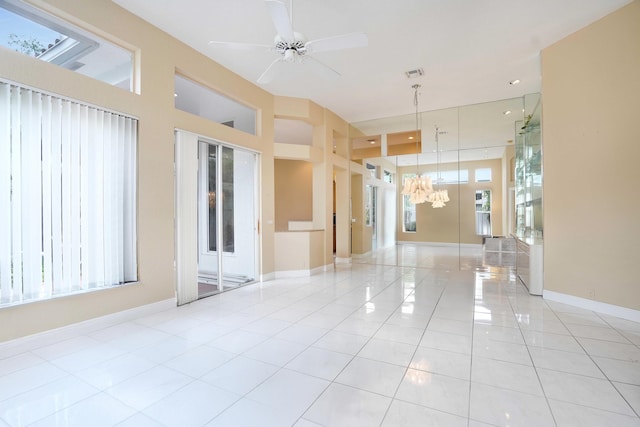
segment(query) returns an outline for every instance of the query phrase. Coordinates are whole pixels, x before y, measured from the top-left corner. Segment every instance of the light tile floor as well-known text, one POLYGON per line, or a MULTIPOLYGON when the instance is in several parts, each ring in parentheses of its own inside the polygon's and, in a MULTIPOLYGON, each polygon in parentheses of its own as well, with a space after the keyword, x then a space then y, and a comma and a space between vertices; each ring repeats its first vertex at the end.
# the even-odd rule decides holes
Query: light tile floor
POLYGON ((429 261, 434 269, 376 265, 373 258, 359 264, 337 266, 336 270, 306 278, 282 279, 250 285, 184 306, 115 323, 94 322, 0 345, 0 426, 253 426, 505 426, 640 426, 640 324, 529 296, 508 268, 478 268, 483 263, 468 256, 464 262, 474 270, 461 271, 453 263, 454 255, 429 261))

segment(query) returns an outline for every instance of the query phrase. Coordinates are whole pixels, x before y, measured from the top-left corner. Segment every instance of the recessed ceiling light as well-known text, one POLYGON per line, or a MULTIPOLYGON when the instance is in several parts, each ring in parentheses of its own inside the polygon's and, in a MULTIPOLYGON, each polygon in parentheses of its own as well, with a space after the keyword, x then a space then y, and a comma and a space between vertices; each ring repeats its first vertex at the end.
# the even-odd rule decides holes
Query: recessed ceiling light
POLYGON ((510 81, 509 84, 512 85, 516 85, 520 83, 520 80, 518 79, 517 79, 510 81))
POLYGON ((375 143, 375 140, 368 140, 368 142, 372 145, 376 144, 375 143))
POLYGON ((174 97, 177 97, 179 95, 176 93, 174 93, 174 97))
POLYGON ((413 136, 409 136, 408 138, 409 140, 413 140, 415 138, 413 136))

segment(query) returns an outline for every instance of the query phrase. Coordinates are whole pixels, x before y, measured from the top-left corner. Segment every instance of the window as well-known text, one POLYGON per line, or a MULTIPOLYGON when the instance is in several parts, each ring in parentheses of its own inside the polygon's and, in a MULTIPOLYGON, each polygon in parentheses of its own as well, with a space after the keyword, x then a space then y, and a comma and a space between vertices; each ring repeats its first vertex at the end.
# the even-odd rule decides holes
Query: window
POLYGON ((475 169, 475 182, 491 182, 492 180, 492 169, 490 168, 483 168, 479 169, 475 169))
POLYGON ((372 216, 373 212, 372 213, 373 195, 373 187, 370 185, 366 185, 365 188, 365 226, 372 226, 373 220, 372 216))
POLYGON ((221 147, 203 142, 200 143, 207 147, 207 168, 202 172, 207 174, 208 197, 209 201, 208 218, 208 250, 213 252, 217 251, 217 239, 216 235, 217 229, 216 215, 217 211, 216 205, 217 179, 216 169, 218 164, 217 157, 220 151, 222 151, 222 195, 221 199, 222 203, 223 233, 223 252, 233 253, 235 249, 234 230, 234 150, 228 147, 221 147))
POLYGON ((4 46, 22 53, 130 91, 132 90, 133 60, 133 53, 65 22, 40 10, 15 0, 0 0, 0 45, 4 46))
POLYGON ((369 172, 371 177, 377 179, 378 177, 378 166, 368 163, 366 163, 366 168, 369 172))
POLYGON ((456 170, 448 170, 436 172, 430 172, 423 175, 430 176, 434 185, 439 184, 451 184, 468 183, 468 170, 464 169, 456 170))
POLYGON ((256 111, 246 106, 180 75, 175 75, 174 82, 175 87, 174 92, 175 108, 201 117, 211 121, 229 126, 252 135, 256 135, 256 111))
POLYGON ((476 229, 476 234, 482 236, 492 236, 491 220, 490 216, 491 210, 491 190, 479 190, 475 192, 476 229))
MULTIPOLYGON (((403 195, 403 232, 416 232, 417 229, 416 224, 416 205, 410 202, 410 196, 403 195)), ((403 178, 402 183, 404 183, 406 179, 412 178, 416 176, 415 174, 403 174, 403 178)))
POLYGON ((136 163, 137 123, 135 119, 0 81, 0 207, 0 304, 9 304, 117 285, 137 280, 136 238, 136 163))

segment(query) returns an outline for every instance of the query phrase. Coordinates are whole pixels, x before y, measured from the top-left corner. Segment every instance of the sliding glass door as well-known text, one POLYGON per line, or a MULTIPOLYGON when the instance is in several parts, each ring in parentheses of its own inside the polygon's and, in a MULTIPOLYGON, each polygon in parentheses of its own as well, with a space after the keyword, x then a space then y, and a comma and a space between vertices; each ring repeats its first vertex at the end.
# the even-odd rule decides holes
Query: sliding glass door
POLYGON ((255 280, 256 269, 257 214, 256 209, 256 154, 220 144, 200 141, 198 148, 198 298, 208 296, 255 280))

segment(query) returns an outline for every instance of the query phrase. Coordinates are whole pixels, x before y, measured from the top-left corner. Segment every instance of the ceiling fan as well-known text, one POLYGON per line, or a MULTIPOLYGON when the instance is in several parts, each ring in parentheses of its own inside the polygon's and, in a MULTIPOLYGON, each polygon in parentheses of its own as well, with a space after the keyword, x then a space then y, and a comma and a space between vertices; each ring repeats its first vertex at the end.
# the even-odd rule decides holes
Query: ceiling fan
POLYGON ((331 80, 338 78, 341 74, 311 56, 312 53, 360 47, 365 47, 368 43, 368 39, 365 33, 353 33, 307 41, 302 34, 294 31, 288 9, 282 0, 265 0, 269 12, 277 33, 273 45, 213 41, 209 44, 235 49, 251 50, 255 49, 276 51, 280 56, 272 62, 257 80, 258 84, 266 84, 272 81, 288 63, 298 63, 303 64, 324 78, 331 80))

